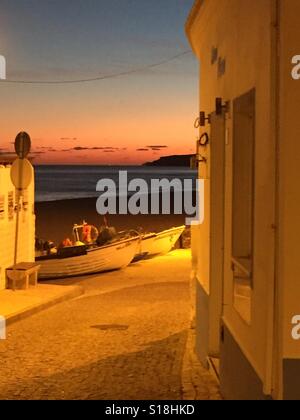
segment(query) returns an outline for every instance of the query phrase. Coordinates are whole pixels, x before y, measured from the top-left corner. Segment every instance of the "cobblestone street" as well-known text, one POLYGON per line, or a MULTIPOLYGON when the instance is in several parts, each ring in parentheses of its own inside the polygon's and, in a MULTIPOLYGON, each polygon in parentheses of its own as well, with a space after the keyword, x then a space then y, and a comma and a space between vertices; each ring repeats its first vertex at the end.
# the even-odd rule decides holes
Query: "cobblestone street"
POLYGON ((8 330, 8 339, 0 342, 0 399, 176 399, 182 399, 181 372, 190 319, 189 276, 189 255, 185 252, 178 252, 169 256, 135 264, 123 271, 67 282, 84 285, 86 293, 82 297, 63 303, 11 326, 8 330))

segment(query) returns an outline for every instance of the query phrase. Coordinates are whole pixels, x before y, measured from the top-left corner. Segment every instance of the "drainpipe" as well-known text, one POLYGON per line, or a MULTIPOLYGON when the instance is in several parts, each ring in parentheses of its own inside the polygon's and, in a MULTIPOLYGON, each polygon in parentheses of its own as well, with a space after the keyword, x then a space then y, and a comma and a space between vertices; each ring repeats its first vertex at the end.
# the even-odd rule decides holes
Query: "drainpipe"
POLYGON ((279 108, 280 82, 280 4, 281 0, 272 0, 271 7, 272 19, 271 26, 272 36, 271 43, 271 110, 272 115, 271 122, 271 134, 275 141, 274 154, 274 210, 274 223, 273 227, 274 235, 274 273, 273 280, 268 287, 268 297, 267 306, 268 310, 267 317, 267 337, 266 360, 266 366, 264 388, 265 395, 269 396, 273 396, 276 383, 276 376, 279 357, 278 340, 278 313, 277 309, 278 297, 278 257, 277 259, 278 250, 277 246, 278 242, 278 202, 279 194, 278 190, 279 186, 278 168, 279 146, 279 133, 280 125, 279 120, 280 112, 279 108))

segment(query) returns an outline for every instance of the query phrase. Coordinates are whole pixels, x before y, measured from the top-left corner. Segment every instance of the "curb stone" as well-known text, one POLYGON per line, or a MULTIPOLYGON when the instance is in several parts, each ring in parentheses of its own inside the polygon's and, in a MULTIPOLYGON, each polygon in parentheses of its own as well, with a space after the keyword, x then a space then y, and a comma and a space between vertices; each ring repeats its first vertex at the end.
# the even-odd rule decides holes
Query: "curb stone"
POLYGON ((59 296, 53 298, 43 303, 26 308, 26 309, 6 317, 6 325, 9 326, 15 323, 32 316, 39 313, 68 300, 74 299, 84 294, 84 288, 80 286, 73 286, 71 290, 59 296))

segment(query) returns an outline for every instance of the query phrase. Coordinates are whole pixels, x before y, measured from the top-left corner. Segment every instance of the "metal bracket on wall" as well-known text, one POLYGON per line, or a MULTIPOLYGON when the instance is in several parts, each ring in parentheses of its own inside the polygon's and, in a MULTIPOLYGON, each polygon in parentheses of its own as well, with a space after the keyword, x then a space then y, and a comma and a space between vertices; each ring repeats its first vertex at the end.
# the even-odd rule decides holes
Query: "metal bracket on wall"
POLYGON ((230 110, 230 101, 223 103, 223 99, 219 97, 217 98, 216 99, 216 115, 220 116, 221 114, 222 116, 223 112, 228 113, 230 110))
POLYGON ((206 113, 202 111, 201 111, 199 116, 196 120, 194 126, 197 129, 201 127, 205 127, 206 125, 206 121, 209 125, 211 122, 211 117, 209 113, 207 117, 206 114, 206 113))
POLYGON ((198 154, 197 157, 197 162, 198 164, 203 163, 207 164, 205 163, 207 163, 207 159, 203 156, 200 154, 198 154))
POLYGON ((204 112, 200 112, 200 125, 201 127, 205 127, 206 123, 211 124, 211 116, 209 113, 206 117, 206 113, 204 112))
POLYGON ((210 138, 209 140, 209 136, 206 132, 202 134, 197 142, 197 151, 196 160, 199 167, 200 162, 201 163, 207 163, 207 158, 203 156, 200 152, 200 147, 205 147, 209 144, 210 138))
POLYGON ((207 134, 206 132, 201 135, 199 140, 198 141, 198 147, 206 147, 208 145, 210 140, 209 137, 208 132, 207 134))

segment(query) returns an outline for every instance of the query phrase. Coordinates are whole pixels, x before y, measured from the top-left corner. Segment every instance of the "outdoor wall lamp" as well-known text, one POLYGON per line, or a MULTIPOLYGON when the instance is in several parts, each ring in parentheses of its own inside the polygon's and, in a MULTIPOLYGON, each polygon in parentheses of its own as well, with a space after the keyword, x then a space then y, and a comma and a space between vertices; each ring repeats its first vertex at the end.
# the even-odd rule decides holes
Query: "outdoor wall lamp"
POLYGON ((230 108, 230 101, 223 103, 223 99, 219 97, 217 97, 216 100, 216 115, 220 116, 221 115, 222 115, 224 111, 225 113, 229 112, 230 108))
POLYGON ((210 113, 207 117, 206 114, 204 111, 201 111, 199 116, 196 120, 194 126, 197 129, 201 127, 205 127, 206 125, 206 121, 209 125, 211 122, 211 118, 210 113))

